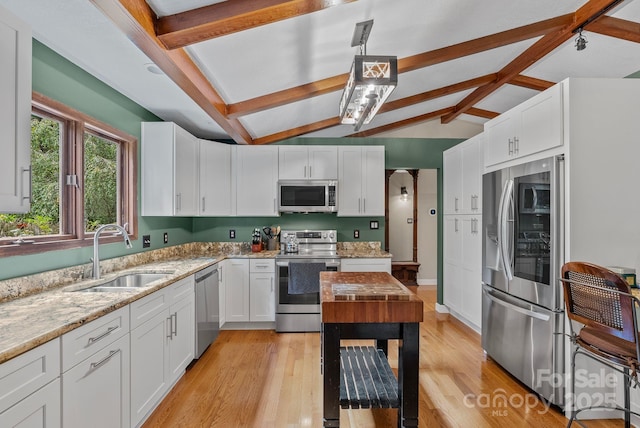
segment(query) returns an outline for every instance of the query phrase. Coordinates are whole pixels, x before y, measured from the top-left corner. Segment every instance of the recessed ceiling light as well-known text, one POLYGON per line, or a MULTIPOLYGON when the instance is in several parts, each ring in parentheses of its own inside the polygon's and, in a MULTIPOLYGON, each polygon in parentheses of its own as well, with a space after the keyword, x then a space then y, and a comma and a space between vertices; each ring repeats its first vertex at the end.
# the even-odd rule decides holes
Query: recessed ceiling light
POLYGON ((153 63, 146 63, 145 66, 147 70, 148 71, 153 74, 161 75, 165 74, 164 73, 158 66, 153 63))

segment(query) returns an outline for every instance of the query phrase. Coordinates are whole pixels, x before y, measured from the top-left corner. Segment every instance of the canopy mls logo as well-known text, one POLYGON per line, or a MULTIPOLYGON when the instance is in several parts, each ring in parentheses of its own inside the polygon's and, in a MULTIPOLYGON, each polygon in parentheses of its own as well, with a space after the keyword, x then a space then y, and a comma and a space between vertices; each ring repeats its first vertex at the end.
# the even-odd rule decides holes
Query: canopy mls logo
MULTIPOLYGON (((598 406, 615 406, 615 392, 618 380, 616 373, 608 372, 604 369, 594 372, 583 369, 576 370, 575 386, 579 392, 575 394, 569 390, 571 383, 570 375, 557 374, 547 369, 539 369, 537 373, 535 385, 535 389, 539 391, 563 388, 565 392, 565 402, 569 409, 575 406, 582 408, 598 406)), ((486 409, 491 417, 503 417, 508 416, 510 410, 523 408, 541 415, 547 413, 552 405, 550 401, 533 392, 508 394, 505 389, 499 388, 491 392, 479 394, 466 394, 463 398, 464 407, 486 409)))

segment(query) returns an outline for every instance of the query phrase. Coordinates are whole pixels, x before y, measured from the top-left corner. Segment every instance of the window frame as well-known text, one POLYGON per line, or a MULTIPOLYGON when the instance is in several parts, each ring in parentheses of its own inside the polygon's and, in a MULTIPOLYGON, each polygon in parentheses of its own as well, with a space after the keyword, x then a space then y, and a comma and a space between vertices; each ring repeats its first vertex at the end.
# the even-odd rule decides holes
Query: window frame
MULTIPOLYGON (((86 132, 115 141, 120 145, 120 153, 118 171, 120 179, 119 190, 120 196, 117 203, 122 223, 126 223, 130 239, 135 241, 138 237, 138 219, 137 196, 138 180, 137 176, 138 164, 137 156, 138 150, 138 139, 116 128, 68 106, 34 91, 32 95, 32 112, 61 122, 64 126, 60 167, 61 175, 61 222, 60 226, 62 233, 42 236, 29 236, 30 244, 14 244, 5 239, 0 241, 0 257, 41 253, 46 251, 77 248, 93 245, 94 232, 85 232, 84 217, 84 196, 83 192, 84 170, 84 136, 86 132), (77 176, 79 187, 64 184, 64 177, 71 172, 77 176)), ((101 233, 100 243, 121 241, 123 237, 101 233)))

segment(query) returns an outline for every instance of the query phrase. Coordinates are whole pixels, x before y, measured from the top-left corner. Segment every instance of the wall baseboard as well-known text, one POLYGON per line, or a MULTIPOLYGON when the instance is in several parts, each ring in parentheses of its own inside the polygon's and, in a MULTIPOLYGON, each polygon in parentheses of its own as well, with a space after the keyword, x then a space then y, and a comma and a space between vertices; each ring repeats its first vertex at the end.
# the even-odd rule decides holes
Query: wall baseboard
POLYGON ((441 313, 450 313, 450 312, 447 306, 437 303, 436 302, 435 307, 436 312, 441 313))
POLYGON ((422 285, 437 285, 437 279, 427 279, 419 278, 418 280, 417 278, 417 283, 419 286, 422 285))

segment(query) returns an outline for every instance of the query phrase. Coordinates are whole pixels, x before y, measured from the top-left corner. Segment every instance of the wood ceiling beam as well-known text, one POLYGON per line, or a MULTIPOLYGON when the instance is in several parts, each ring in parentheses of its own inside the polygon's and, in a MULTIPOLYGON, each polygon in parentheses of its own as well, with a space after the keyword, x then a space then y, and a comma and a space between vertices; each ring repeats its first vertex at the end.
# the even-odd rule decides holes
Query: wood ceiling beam
POLYGON ((488 119, 492 119, 498 116, 499 116, 500 113, 495 112, 478 108, 472 107, 466 111, 466 114, 470 115, 484 118, 488 119))
POLYGON ((226 105, 216 90, 182 48, 171 51, 165 49, 155 35, 153 12, 144 0, 91 0, 104 14, 112 20, 121 31, 195 102, 239 144, 252 144, 251 136, 237 119, 227 119, 226 114, 226 105))
POLYGON ((348 135, 346 137, 367 137, 401 128, 437 118, 450 113, 454 110, 454 107, 448 107, 446 108, 434 111, 421 115, 396 122, 389 124, 348 135))
POLYGON ((330 7, 353 2, 358 0, 228 0, 223 2, 156 19, 156 35, 168 50, 180 48, 196 43, 279 21, 322 10, 330 7))
MULTIPOLYGON (((446 47, 404 58, 398 61, 398 74, 430 66, 489 50, 536 37, 570 24, 573 19, 573 14, 568 14, 546 20, 446 47)), ((281 106, 293 102, 343 89, 348 77, 347 73, 340 75, 244 101, 228 105, 228 117, 235 118, 281 106)))
POLYGON ((539 79, 522 75, 517 75, 508 82, 509 84, 518 86, 530 89, 539 91, 543 91, 551 87, 557 83, 540 79, 539 79))
POLYGON ((449 123, 506 83, 508 83, 515 77, 572 37, 575 31, 589 21, 600 17, 603 12, 619 4, 622 0, 590 0, 575 12, 571 24, 567 25, 544 36, 498 72, 499 78, 495 81, 477 89, 454 107, 455 111, 442 117, 442 123, 449 123))
POLYGON ((348 78, 348 73, 328 78, 303 85, 247 100, 233 104, 228 104, 227 114, 229 118, 237 118, 246 115, 256 113, 313 97, 337 91, 343 89, 348 78))
POLYGON ((339 117, 332 117, 334 118, 327 119, 309 124, 296 128, 280 132, 263 137, 254 139, 254 144, 268 144, 299 136, 308 133, 317 131, 342 124, 339 117))
POLYGON ((601 18, 585 26, 585 30, 637 43, 640 43, 640 23, 630 21, 608 16, 602 16, 601 18))
MULTIPOLYGON (((382 113, 455 93, 479 86, 492 81, 497 77, 494 73, 465 81, 416 95, 397 100, 383 105, 378 113, 382 113)), ((313 132, 341 124, 340 117, 336 117, 328 119, 263 137, 254 140, 254 144, 267 144, 302 135, 306 133, 313 132)), ((499 113, 478 109, 474 109, 466 113, 490 119, 496 117, 499 113)), ((436 113, 433 112, 426 115, 421 115, 419 121, 429 120, 434 118, 436 113)), ((451 113, 453 108, 442 109, 437 112, 451 113)))
POLYGON ((487 74, 489 75, 482 76, 465 81, 443 87, 400 99, 388 102, 382 105, 379 111, 379 114, 427 101, 484 85, 493 81, 497 78, 497 74, 487 74))

